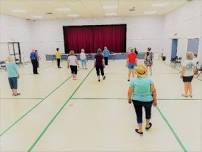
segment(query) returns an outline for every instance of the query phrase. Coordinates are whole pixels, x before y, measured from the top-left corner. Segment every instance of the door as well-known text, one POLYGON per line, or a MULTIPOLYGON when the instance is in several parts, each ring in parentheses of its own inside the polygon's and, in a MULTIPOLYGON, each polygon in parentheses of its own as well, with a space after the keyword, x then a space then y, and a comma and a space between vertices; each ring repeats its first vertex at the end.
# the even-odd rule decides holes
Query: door
POLYGON ((172 39, 172 45, 171 56, 171 60, 176 58, 177 54, 177 51, 178 39, 172 39))

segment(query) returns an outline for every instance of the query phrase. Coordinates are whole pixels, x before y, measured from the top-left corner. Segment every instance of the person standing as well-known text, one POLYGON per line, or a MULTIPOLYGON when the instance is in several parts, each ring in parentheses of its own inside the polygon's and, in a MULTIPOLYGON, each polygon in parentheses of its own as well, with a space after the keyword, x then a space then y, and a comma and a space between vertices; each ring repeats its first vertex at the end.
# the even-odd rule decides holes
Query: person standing
POLYGON ((37 67, 38 69, 38 60, 37 62, 38 58, 37 55, 34 49, 33 49, 31 53, 30 52, 30 57, 33 68, 33 74, 38 74, 37 67))
POLYGON ((74 52, 74 50, 71 50, 68 57, 67 62, 68 65, 66 66, 71 69, 72 76, 73 80, 76 80, 77 73, 79 65, 77 58, 74 52))
POLYGON ((102 52, 103 51, 99 48, 97 51, 97 55, 96 53, 95 58, 94 66, 95 66, 98 79, 98 82, 100 82, 100 71, 103 78, 104 81, 106 77, 104 74, 104 70, 105 64, 104 58, 102 52))
POLYGON ((142 115, 142 110, 143 106, 145 110, 146 121, 146 125, 145 129, 148 130, 152 127, 152 123, 150 122, 151 116, 151 112, 152 104, 155 106, 157 106, 157 95, 155 87, 153 81, 149 78, 147 76, 147 68, 143 65, 139 65, 135 68, 135 72, 137 76, 137 77, 132 79, 129 86, 128 93, 128 103, 131 104, 132 102, 135 109, 137 120, 138 125, 138 129, 135 129, 135 130, 138 134, 143 135, 143 129, 142 122, 143 124, 142 115))
POLYGON ((8 76, 8 80, 10 85, 11 91, 12 89, 12 94, 13 96, 17 96, 21 94, 17 92, 17 83, 19 76, 18 68, 16 64, 11 56, 10 55, 7 59, 6 67, 8 76))
POLYGON ((110 52, 106 46, 105 45, 103 52, 104 59, 105 63, 105 65, 108 65, 108 61, 110 54, 110 52))
POLYGON ((87 69, 87 56, 86 58, 85 50, 83 49, 81 49, 80 58, 81 63, 83 70, 84 68, 87 69))
POLYGON ((183 92, 182 96, 187 97, 192 97, 192 84, 191 84, 194 74, 197 69, 196 70, 196 65, 194 61, 193 60, 193 53, 191 52, 187 52, 186 55, 186 60, 182 63, 181 67, 180 76, 182 79, 184 83, 184 94, 183 92))
POLYGON ((56 53, 55 54, 57 63, 57 67, 60 68, 61 68, 60 64, 61 58, 61 53, 59 49, 60 48, 56 48, 56 53))
POLYGON ((153 59, 153 52, 151 52, 151 48, 148 48, 144 58, 145 58, 144 61, 144 63, 147 67, 149 69, 150 75, 152 75, 152 71, 153 59))
POLYGON ((127 59, 127 63, 126 63, 129 70, 128 73, 128 81, 130 81, 131 73, 133 78, 134 76, 134 68, 137 64, 137 55, 134 51, 134 49, 131 49, 131 51, 128 55, 127 59))
POLYGON ((40 57, 38 53, 38 50, 35 50, 35 51, 37 58, 37 68, 39 68, 39 63, 40 57))

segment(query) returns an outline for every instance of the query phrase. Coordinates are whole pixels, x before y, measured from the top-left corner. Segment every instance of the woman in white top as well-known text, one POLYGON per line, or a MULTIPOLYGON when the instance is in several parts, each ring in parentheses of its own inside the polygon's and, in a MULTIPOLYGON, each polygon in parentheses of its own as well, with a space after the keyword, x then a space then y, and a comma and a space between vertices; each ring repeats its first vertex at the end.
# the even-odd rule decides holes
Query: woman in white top
POLYGON ((73 80, 76 80, 77 72, 77 67, 79 67, 79 64, 76 56, 73 50, 71 50, 68 57, 67 62, 67 67, 71 69, 72 76, 73 80))
POLYGON ((180 70, 181 77, 184 83, 184 94, 183 92, 182 96, 187 97, 192 97, 192 85, 191 83, 193 78, 194 72, 196 69, 195 62, 194 64, 193 57, 193 53, 191 52, 187 52, 186 55, 186 59, 181 66, 181 72, 180 70))
POLYGON ((83 70, 84 68, 87 69, 87 56, 86 58, 85 50, 83 49, 81 49, 80 58, 81 63, 83 70))

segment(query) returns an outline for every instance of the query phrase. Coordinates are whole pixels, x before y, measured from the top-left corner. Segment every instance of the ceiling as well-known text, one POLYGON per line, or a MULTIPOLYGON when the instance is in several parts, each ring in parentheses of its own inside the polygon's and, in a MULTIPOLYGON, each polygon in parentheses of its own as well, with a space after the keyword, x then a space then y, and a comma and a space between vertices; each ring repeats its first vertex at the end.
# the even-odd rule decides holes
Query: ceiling
POLYGON ((95 18, 113 16, 125 17, 129 16, 148 15, 164 15, 180 7, 186 3, 188 3, 188 0, 0 0, 0 14, 3 14, 22 18, 31 19, 57 19, 80 18, 95 18))

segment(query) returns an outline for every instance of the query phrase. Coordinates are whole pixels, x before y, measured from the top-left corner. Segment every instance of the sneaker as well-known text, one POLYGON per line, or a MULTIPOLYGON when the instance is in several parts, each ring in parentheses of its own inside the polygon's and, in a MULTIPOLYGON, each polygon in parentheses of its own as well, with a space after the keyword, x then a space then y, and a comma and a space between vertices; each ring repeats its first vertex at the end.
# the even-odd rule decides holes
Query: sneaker
POLYGON ((98 81, 100 82, 100 78, 98 81))
POLYGON ((107 77, 103 76, 103 80, 107 79, 105 78, 107 77))

